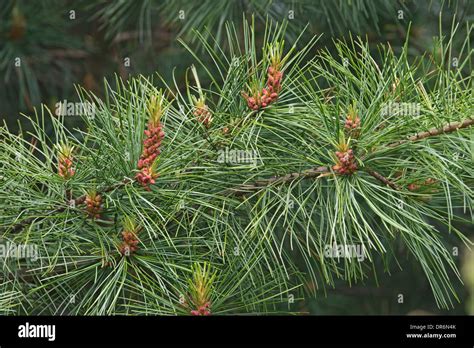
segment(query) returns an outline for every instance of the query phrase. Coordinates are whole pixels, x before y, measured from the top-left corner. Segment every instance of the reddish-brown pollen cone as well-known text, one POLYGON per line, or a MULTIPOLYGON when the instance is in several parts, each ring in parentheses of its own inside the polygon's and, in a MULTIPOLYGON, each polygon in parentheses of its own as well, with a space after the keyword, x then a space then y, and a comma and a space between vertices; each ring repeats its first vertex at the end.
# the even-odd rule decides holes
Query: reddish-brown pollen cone
POLYGON ((250 97, 247 93, 243 92, 242 95, 246 101, 247 102, 247 106, 252 110, 256 111, 260 109, 262 107, 262 103, 261 96, 260 92, 256 92, 252 95, 250 97))
POLYGON ((251 96, 245 93, 242 93, 243 96, 247 103, 247 106, 252 110, 256 111, 262 108, 265 108, 278 98, 278 96, 273 93, 274 97, 272 98, 272 94, 267 88, 263 88, 262 91, 254 92, 255 93, 251 96))
POLYGON ((135 232, 131 231, 123 231, 122 234, 123 241, 119 248, 120 253, 125 256, 130 256, 130 255, 138 250, 138 245, 139 241, 135 232))
POLYGON ((153 167, 143 167, 141 171, 136 174, 136 180, 146 189, 144 190, 150 191, 150 185, 155 184, 156 182, 156 178, 158 178, 159 174, 154 172, 152 168, 153 167))
POLYGON ((212 114, 209 110, 208 106, 203 103, 198 102, 195 107, 193 114, 198 118, 196 119, 206 127, 209 127, 212 120, 212 114))
POLYGON ((91 194, 87 194, 85 200, 87 213, 91 219, 92 218, 99 219, 100 217, 100 213, 102 209, 101 204, 102 206, 102 197, 99 195, 93 193, 91 194))
POLYGON ((190 314, 196 316, 207 316, 211 315, 210 302, 208 302, 203 305, 198 307, 199 308, 195 310, 191 310, 190 314))
POLYGON ((350 131, 353 130, 354 130, 360 127, 360 119, 358 116, 354 116, 348 115, 345 121, 345 126, 344 124, 345 129, 350 131))
POLYGON ((267 71, 267 78, 266 85, 261 91, 254 89, 249 96, 247 93, 242 93, 243 96, 247 103, 247 106, 252 110, 256 111, 260 109, 264 108, 277 101, 282 87, 283 72, 278 70, 275 66, 270 66, 267 71))
POLYGON ((144 131, 145 137, 143 143, 144 147, 137 166, 140 171, 136 174, 135 178, 146 190, 150 191, 150 185, 155 184, 155 179, 160 175, 154 171, 153 166, 156 159, 161 152, 160 147, 163 139, 165 135, 162 124, 159 121, 155 123, 149 121, 147 129, 144 131))
POLYGON ((144 132, 145 136, 146 136, 143 142, 144 147, 142 153, 138 162, 138 169, 142 169, 151 166, 157 157, 161 152, 160 147, 165 134, 163 130, 162 124, 158 122, 157 126, 150 122, 147 128, 144 132))
POLYGON ((407 185, 407 189, 410 191, 417 191, 421 190, 428 191, 433 193, 437 191, 437 189, 432 187, 437 183, 437 179, 429 178, 422 182, 414 182, 407 185))
POLYGON ((74 147, 63 143, 58 145, 57 144, 58 152, 58 175, 62 177, 63 179, 67 180, 74 176, 75 170, 73 167, 73 153, 74 147))
POLYGON ((281 90, 281 86, 283 77, 283 72, 278 70, 276 67, 270 66, 267 71, 267 86, 268 94, 271 99, 271 103, 272 102, 276 101, 281 90))
POLYGON ((352 149, 349 149, 345 151, 337 151, 335 152, 337 159, 337 164, 332 167, 332 168, 337 174, 346 175, 350 175, 357 171, 357 166, 354 155, 352 149))
POLYGON ((61 158, 61 156, 58 161, 58 174, 65 179, 68 179, 75 175, 75 171, 73 167, 73 162, 71 157, 65 157, 61 158))

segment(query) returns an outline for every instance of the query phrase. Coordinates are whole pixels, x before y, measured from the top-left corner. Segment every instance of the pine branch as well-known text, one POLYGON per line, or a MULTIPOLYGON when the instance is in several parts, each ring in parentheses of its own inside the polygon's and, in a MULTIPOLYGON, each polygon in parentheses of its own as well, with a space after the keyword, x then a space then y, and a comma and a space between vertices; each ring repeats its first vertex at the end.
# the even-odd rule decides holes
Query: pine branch
POLYGON ((323 166, 309 169, 302 172, 296 172, 287 174, 283 176, 272 177, 267 179, 258 180, 250 184, 243 184, 227 190, 222 194, 227 195, 233 195, 238 197, 259 189, 273 185, 278 185, 286 183, 292 182, 298 179, 306 179, 318 177, 319 175, 330 172, 330 168, 323 166))
MULTIPOLYGON (((227 190, 222 193, 225 196, 232 195, 236 197, 240 197, 244 195, 272 185, 279 185, 289 183, 299 179, 310 179, 330 172, 330 168, 323 166, 308 169, 302 172, 296 172, 287 174, 283 176, 277 176, 265 179, 258 180, 249 184, 243 184, 227 190)), ((408 142, 412 142, 431 137, 453 132, 459 129, 470 127, 474 124, 474 119, 468 119, 461 122, 449 123, 441 128, 433 128, 427 131, 421 132, 402 140, 386 145, 389 147, 395 147, 408 142)), ((384 184, 396 190, 400 190, 398 186, 387 178, 374 170, 368 169, 366 172, 384 184)), ((118 188, 125 186, 126 184, 133 183, 133 179, 125 179, 121 182, 104 188, 100 193, 106 193, 118 188)), ((38 218, 29 218, 11 227, 11 232, 17 232, 33 222, 38 218)), ((75 205, 81 205, 87 196, 84 195, 75 199, 75 205)), ((60 207, 49 212, 51 213, 64 211, 66 207, 60 207)))
MULTIPOLYGON (((316 167, 299 173, 298 172, 287 174, 283 176, 259 180, 249 184, 244 184, 228 190, 223 194, 227 195, 231 194, 238 197, 259 189, 272 185, 276 185, 291 182, 297 179, 306 179, 313 178, 322 174, 329 173, 330 171, 328 167, 316 167)), ((449 123, 442 127, 438 128, 433 128, 427 131, 417 133, 404 140, 397 141, 388 145, 390 147, 394 147, 404 143, 417 141, 428 137, 440 135, 456 131, 456 130, 469 127, 474 124, 474 119, 468 119, 461 122, 449 123)), ((384 184, 396 190, 400 189, 396 184, 376 171, 367 168, 366 172, 384 184)))
POLYGON ((395 142, 387 145, 389 147, 395 147, 408 142, 413 142, 421 140, 426 138, 440 135, 453 132, 458 130, 472 126, 474 123, 474 118, 470 118, 465 120, 461 122, 448 123, 442 127, 438 128, 435 127, 427 131, 417 133, 414 135, 410 136, 406 139, 395 142))
MULTIPOLYGON (((37 218, 38 217, 32 217, 25 220, 19 223, 14 225, 10 228, 11 232, 15 233, 20 231, 27 226, 34 222, 44 220, 48 216, 54 213, 58 213, 62 212, 66 210, 66 206, 62 206, 47 212, 46 216, 37 218)), ((122 187, 135 181, 131 179, 127 178, 121 182, 108 186, 101 190, 100 193, 107 193, 122 187)), ((84 203, 86 199, 87 195, 83 195, 73 200, 75 201, 69 203, 70 206, 76 206, 84 203)), ((9 228, 4 228, 5 232, 9 228)))
POLYGON ((393 182, 379 173, 375 171, 370 169, 366 169, 365 171, 370 175, 372 176, 384 184, 388 186, 389 186, 395 190, 399 190, 400 188, 393 182))
MULTIPOLYGON (((24 228, 36 221, 37 219, 42 220, 46 217, 43 217, 39 218, 33 217, 23 220, 23 221, 12 226, 10 229, 11 232, 15 233, 19 232, 24 228)), ((51 211, 50 212, 49 210, 47 215, 50 215, 57 212, 61 212, 65 210, 65 209, 66 208, 62 207, 51 211)), ((7 227, 2 230, 7 231, 9 228, 7 227)))

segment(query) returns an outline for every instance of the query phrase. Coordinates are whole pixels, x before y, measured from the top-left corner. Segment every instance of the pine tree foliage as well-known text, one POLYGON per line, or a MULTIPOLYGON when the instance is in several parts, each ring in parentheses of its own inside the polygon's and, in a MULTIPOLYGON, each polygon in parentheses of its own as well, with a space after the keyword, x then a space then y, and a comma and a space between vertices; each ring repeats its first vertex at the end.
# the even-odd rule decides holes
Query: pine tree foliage
POLYGON ((128 74, 149 74, 159 67, 164 70, 169 61, 180 68, 189 64, 180 47, 174 44, 176 37, 183 37, 197 49, 200 41, 192 33, 192 29, 198 28, 204 37, 208 37, 211 32, 216 39, 215 47, 225 45, 225 23, 229 20, 240 21, 243 13, 249 17, 254 13, 259 27, 263 29, 266 18, 276 21, 289 19, 291 23, 286 33, 286 40, 294 41, 308 22, 307 38, 318 33, 328 33, 322 38, 330 40, 331 35, 344 36, 350 33, 368 36, 374 45, 378 42, 390 41, 395 50, 405 36, 405 27, 410 21, 421 24, 415 26, 412 37, 413 45, 412 54, 421 54, 426 48, 427 38, 436 35, 436 25, 426 25, 426 21, 433 24, 441 11, 447 20, 455 15, 462 22, 472 18, 472 2, 465 0, 448 1, 442 0, 432 0, 428 2, 380 0, 348 0, 332 1, 330 5, 324 0, 214 0, 210 1, 150 0, 123 1, 117 0, 77 1, 44 0, 38 1, 16 0, 4 0, 0 12, 0 100, 3 107, 2 117, 20 112, 30 112, 42 102, 52 107, 58 100, 71 99, 75 96, 73 84, 79 83, 100 94, 100 84, 94 76, 111 76, 118 71, 124 79, 128 74), (132 65, 124 68, 124 58, 131 59, 132 65), (160 54, 153 60, 149 60, 149 54, 160 54))
POLYGON ((70 31, 74 22, 70 20, 66 20, 68 12, 68 8, 65 3, 52 0, 29 2, 19 2, 7 0, 2 2, 0 13, 0 64, 1 80, 0 97, 5 107, 11 102, 31 108, 35 105, 39 105, 45 89, 47 88, 51 94, 63 88, 61 84, 63 77, 70 78, 73 72, 67 62, 76 55, 81 53, 83 45, 78 37, 58 37, 57 33, 70 31), (65 57, 66 61, 50 64, 66 50, 73 56, 65 57), (54 11, 59 11, 61 15, 57 15, 54 11))
POLYGON ((446 242, 447 232, 466 244, 471 243, 453 223, 472 215, 473 195, 473 95, 471 27, 467 26, 463 46, 453 47, 454 35, 438 39, 439 50, 413 61, 408 58, 409 40, 398 55, 388 45, 380 46, 378 56, 373 56, 365 40, 358 38, 334 42, 336 54, 323 50, 313 53, 318 36, 299 44, 303 34, 292 43, 285 40, 286 25, 267 23, 263 43, 256 40, 254 24, 243 21, 243 38, 232 24, 225 25, 227 48, 214 47, 216 39, 195 31, 195 36, 214 66, 183 41, 196 63, 186 73, 187 87, 181 90, 175 81, 142 77, 105 83, 106 97, 101 99, 84 89, 77 89, 81 100, 96 105, 95 113, 84 116, 85 128, 73 131, 64 126, 64 117, 56 117, 44 106, 31 120, 34 131, 14 134, 2 126, 0 149, 0 232, 3 239, 18 244, 31 244, 39 247, 39 259, 7 259, 0 275, 0 311, 33 314, 180 314, 293 313, 292 300, 317 295, 340 278, 353 285, 374 276, 374 263, 382 259, 388 271, 396 261, 395 246, 419 263, 429 281, 437 304, 448 309, 457 298, 452 284, 460 276, 446 242), (363 245, 363 260, 328 256, 328 246, 363 245), (415 105, 416 111, 405 115, 393 105, 415 105), (159 125, 165 134, 161 142, 150 129, 159 125), (47 120, 55 125, 53 137, 44 132, 47 120), (154 153, 153 161, 140 168, 138 162, 154 153), (143 186, 143 170, 155 180, 143 186), (450 66, 453 52, 459 60, 457 67, 450 66), (199 81, 203 79, 212 81, 208 88, 199 81))
POLYGON ((403 1, 395 1, 381 0, 377 1, 357 0, 350 1, 346 0, 333 2, 329 5, 326 1, 316 0, 285 0, 281 1, 265 0, 226 1, 218 0, 188 1, 176 0, 141 0, 133 5, 127 2, 116 2, 103 0, 96 6, 98 10, 96 16, 102 23, 102 27, 110 38, 122 31, 137 28, 140 33, 140 39, 144 42, 152 38, 152 18, 159 15, 165 25, 177 28, 177 36, 184 36, 196 44, 200 43, 191 33, 194 28, 203 28, 202 34, 206 36, 212 32, 219 43, 225 38, 225 23, 230 19, 239 21, 243 13, 254 14, 263 22, 268 18, 274 20, 295 19, 294 24, 287 33, 291 37, 304 27, 305 23, 315 23, 333 33, 343 33, 348 30, 360 32, 372 26, 378 29, 379 23, 383 20, 395 20, 398 9, 408 10, 403 1))

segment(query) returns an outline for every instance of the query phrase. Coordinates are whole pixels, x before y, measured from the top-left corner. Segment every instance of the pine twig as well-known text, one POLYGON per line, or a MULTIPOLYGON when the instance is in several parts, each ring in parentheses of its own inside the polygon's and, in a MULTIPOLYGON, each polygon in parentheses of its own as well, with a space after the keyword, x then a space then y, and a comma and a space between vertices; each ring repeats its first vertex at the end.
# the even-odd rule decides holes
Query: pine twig
MULTIPOLYGON (((49 213, 45 216, 41 217, 32 217, 25 220, 12 226, 10 230, 14 233, 18 232, 28 225, 39 220, 43 220, 48 216, 54 213, 59 213, 65 211, 67 207, 63 206, 52 210, 47 212, 49 213)), ((101 193, 105 193, 109 192, 133 182, 134 180, 127 178, 121 182, 111 185, 101 190, 101 193)), ((69 206, 76 206, 84 203, 87 195, 83 195, 69 202, 69 206)), ((7 228, 3 228, 8 231, 8 226, 7 228)))
MULTIPOLYGON (((472 117, 471 119, 467 119, 461 122, 448 123, 442 127, 438 128, 435 127, 430 129, 430 130, 417 133, 403 140, 398 141, 387 145, 389 147, 395 147, 408 142, 413 142, 421 140, 429 137, 436 136, 456 131, 459 129, 470 127, 474 124, 474 120, 472 117)), ((384 184, 396 190, 400 189, 396 184, 376 171, 367 168, 366 172, 384 184)))
MULTIPOLYGON (((294 181, 299 178, 303 179, 310 178, 326 173, 330 172, 329 167, 316 167, 300 173, 291 173, 284 176, 265 179, 253 182, 252 184, 244 184, 228 190, 224 194, 228 195, 241 196, 245 194, 273 184, 280 184, 294 181)), ((417 133, 411 136, 406 139, 395 142, 388 145, 390 147, 394 147, 404 143, 417 141, 428 137, 435 136, 456 131, 456 130, 469 127, 474 124, 474 119, 468 119, 461 122, 450 123, 439 128, 433 128, 427 131, 417 133)), ((366 172, 384 184, 396 190, 400 189, 395 183, 374 170, 368 169, 366 172)))
POLYGON ((278 185, 294 181, 298 179, 304 179, 313 178, 318 176, 322 174, 329 173, 330 169, 324 166, 320 166, 306 170, 302 172, 296 172, 287 174, 283 176, 279 176, 266 179, 258 180, 250 184, 243 184, 227 190, 222 194, 227 195, 233 195, 238 197, 251 192, 259 189, 265 187, 272 185, 278 185))
POLYGON ((394 189, 395 190, 399 190, 400 188, 393 182, 379 173, 375 171, 370 169, 366 169, 365 171, 370 175, 372 176, 384 184, 394 189))
POLYGON ((389 147, 395 147, 408 142, 413 142, 421 140, 430 137, 453 132, 463 128, 471 127, 474 123, 474 118, 470 118, 465 120, 461 122, 457 122, 449 123, 439 128, 434 127, 427 131, 420 132, 408 137, 407 139, 402 140, 386 145, 389 147))
MULTIPOLYGON (((323 166, 309 169, 302 172, 295 172, 281 176, 258 180, 250 184, 243 184, 227 190, 222 193, 224 196, 232 195, 239 197, 267 186, 274 185, 278 185, 294 181, 298 179, 307 179, 316 177, 322 174, 330 173, 330 168, 323 166)), ((427 131, 417 133, 405 139, 389 144, 388 147, 395 147, 407 142, 417 141, 428 137, 435 136, 456 131, 456 130, 469 127, 474 124, 474 119, 472 118, 459 122, 449 123, 443 127, 437 128, 433 128, 427 131)), ((398 190, 399 189, 397 185, 376 171, 370 170, 366 170, 367 173, 386 185, 398 190)), ((104 194, 134 181, 128 178, 117 184, 112 185, 100 191, 104 194)), ((12 232, 17 232, 38 218, 29 218, 11 227, 12 232)), ((82 204, 85 200, 86 196, 84 195, 74 200, 76 205, 82 204)), ((65 206, 51 211, 51 213, 65 211, 65 206)))

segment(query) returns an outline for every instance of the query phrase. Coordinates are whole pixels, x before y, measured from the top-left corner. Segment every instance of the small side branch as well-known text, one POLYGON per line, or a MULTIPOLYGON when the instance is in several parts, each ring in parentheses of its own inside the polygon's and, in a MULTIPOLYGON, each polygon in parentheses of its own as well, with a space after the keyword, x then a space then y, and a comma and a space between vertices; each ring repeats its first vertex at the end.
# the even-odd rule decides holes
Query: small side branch
POLYGON ((302 172, 296 172, 287 174, 283 176, 278 176, 266 179, 258 180, 249 184, 243 184, 227 190, 222 194, 227 195, 241 196, 245 194, 253 192, 265 187, 272 185, 278 185, 294 181, 298 179, 305 179, 317 177, 322 174, 329 173, 330 171, 328 167, 322 166, 309 169, 302 172))
MULTIPOLYGON (((11 232, 18 232, 27 226, 35 222, 45 219, 45 217, 32 217, 27 219, 26 219, 21 222, 14 225, 10 228, 11 232)), ((132 179, 126 178, 122 182, 106 187, 99 192, 104 193, 110 192, 118 188, 120 188, 134 181, 132 179)), ((73 202, 69 202, 70 206, 76 206, 84 203, 86 199, 86 195, 83 195, 73 200, 73 202)), ((48 216, 54 213, 58 213, 62 212, 66 210, 66 206, 62 206, 55 209, 47 213, 48 216)), ((7 231, 9 228, 6 228, 7 231)))
POLYGON ((394 189, 395 190, 400 190, 400 188, 393 182, 379 173, 370 169, 367 169, 366 172, 370 175, 378 180, 384 184, 394 189))
POLYGON ((474 118, 470 118, 472 119, 467 119, 461 122, 455 122, 449 123, 439 128, 433 128, 427 131, 420 132, 408 137, 407 139, 402 140, 386 145, 389 147, 395 147, 408 142, 413 142, 421 140, 426 138, 440 135, 457 131, 457 130, 469 127, 474 124, 474 118))
MULTIPOLYGON (((120 188, 128 184, 130 184, 134 182, 135 181, 129 178, 125 178, 124 180, 115 184, 108 186, 101 190, 100 189, 100 193, 107 193, 119 188, 120 188)), ((87 196, 86 195, 82 195, 74 200, 75 205, 78 205, 83 204, 87 196)))

